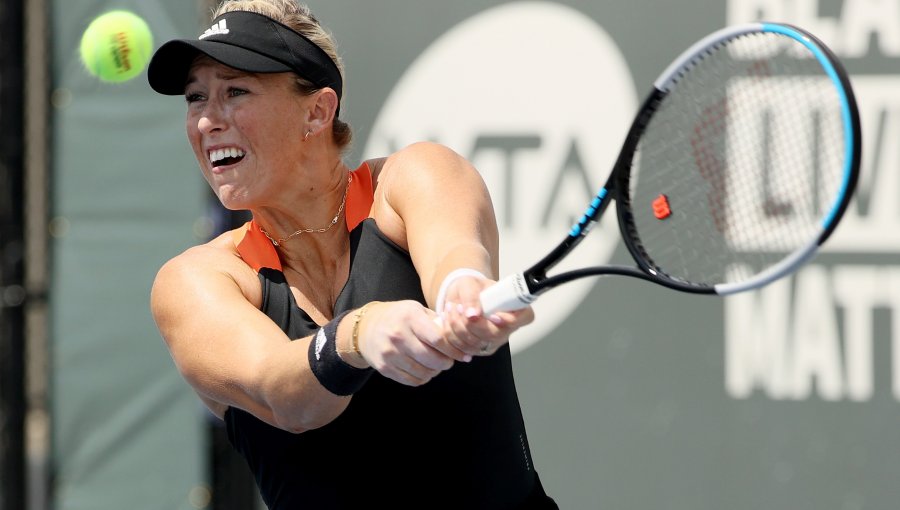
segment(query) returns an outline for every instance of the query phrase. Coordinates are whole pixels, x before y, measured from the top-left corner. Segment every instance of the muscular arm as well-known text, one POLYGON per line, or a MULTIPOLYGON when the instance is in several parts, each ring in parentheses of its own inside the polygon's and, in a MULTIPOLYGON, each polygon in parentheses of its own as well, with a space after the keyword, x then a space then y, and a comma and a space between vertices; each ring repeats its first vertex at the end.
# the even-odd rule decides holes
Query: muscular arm
POLYGON ((497 227, 490 196, 478 172, 464 159, 453 151, 437 144, 421 143, 411 146, 393 155, 385 161, 376 190, 375 215, 381 230, 396 242, 409 251, 422 281, 424 294, 432 307, 443 279, 451 270, 461 267, 476 269, 491 279, 497 277, 499 244, 497 227))
POLYGON ((465 159, 447 148, 433 143, 419 143, 406 148, 386 159, 379 178, 373 211, 380 229, 398 244, 408 250, 422 282, 423 292, 430 306, 435 308, 439 290, 449 273, 458 268, 476 269, 487 278, 481 279, 472 276, 460 278, 448 286, 447 298, 454 306, 441 311, 448 344, 454 349, 438 344, 434 347, 458 360, 457 352, 473 355, 490 354, 506 342, 512 332, 533 320, 533 311, 529 308, 516 312, 496 314, 487 318, 481 317, 479 293, 496 279, 498 273, 499 235, 490 196, 480 175, 465 159))
MULTIPOLYGON (((250 301, 260 285, 255 275, 229 250, 211 244, 194 248, 171 260, 159 271, 151 292, 151 308, 158 327, 180 372, 212 410, 221 418, 228 406, 244 409, 270 424, 292 432, 300 432, 325 425, 340 414, 349 402, 349 397, 338 397, 323 388, 310 370, 307 354, 310 338, 291 340, 250 301)), ((349 336, 343 320, 338 331, 339 339, 349 336)))

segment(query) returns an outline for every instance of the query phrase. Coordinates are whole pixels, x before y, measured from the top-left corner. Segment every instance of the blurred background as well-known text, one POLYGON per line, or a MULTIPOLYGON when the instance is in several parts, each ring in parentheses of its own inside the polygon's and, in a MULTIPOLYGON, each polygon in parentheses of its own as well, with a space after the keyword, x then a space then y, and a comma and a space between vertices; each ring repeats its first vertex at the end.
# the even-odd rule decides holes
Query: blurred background
MULTIPOLYGON (((900 501, 900 178, 900 0, 637 0, 493 1, 309 0, 310 7, 335 36, 348 70, 343 115, 355 129, 354 146, 345 159, 351 167, 419 139, 444 142, 474 162, 488 182, 503 232, 503 274, 521 269, 558 241, 606 176, 642 96, 667 64, 694 41, 723 26, 763 19, 794 23, 815 33, 831 47, 849 69, 861 110, 864 142, 863 165, 857 200, 824 252, 801 272, 762 291, 726 299, 688 296, 628 279, 609 278, 555 290, 539 303, 537 323, 513 339, 516 378, 537 469, 549 493, 566 509, 889 509, 900 501)), ((261 508, 246 466, 231 453, 223 431, 177 374, 149 314, 149 289, 156 270, 171 256, 245 220, 241 213, 225 213, 212 200, 184 137, 184 100, 152 93, 143 74, 123 84, 102 83, 84 70, 76 49, 90 20, 110 9, 129 9, 148 21, 157 46, 174 37, 195 37, 208 27, 212 2, 201 0, 1 0, 0 16, 0 510, 227 509, 261 508)), ((576 265, 628 261, 611 225, 582 248, 576 265)))

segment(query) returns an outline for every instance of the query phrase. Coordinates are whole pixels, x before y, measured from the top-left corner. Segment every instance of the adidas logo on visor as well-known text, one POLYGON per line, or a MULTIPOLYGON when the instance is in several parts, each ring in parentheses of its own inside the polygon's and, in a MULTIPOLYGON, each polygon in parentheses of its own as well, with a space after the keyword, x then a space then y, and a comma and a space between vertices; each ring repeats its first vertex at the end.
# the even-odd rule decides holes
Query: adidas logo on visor
POLYGON ((217 23, 213 25, 202 34, 199 37, 201 40, 214 35, 222 35, 230 33, 228 27, 227 29, 226 19, 222 19, 217 23))

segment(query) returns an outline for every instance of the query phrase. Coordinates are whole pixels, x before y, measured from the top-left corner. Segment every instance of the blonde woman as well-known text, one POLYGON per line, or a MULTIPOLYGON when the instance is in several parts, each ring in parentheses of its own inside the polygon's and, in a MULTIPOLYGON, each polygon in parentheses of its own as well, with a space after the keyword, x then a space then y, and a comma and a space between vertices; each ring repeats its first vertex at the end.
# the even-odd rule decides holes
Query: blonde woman
POLYGON ((344 73, 333 42, 304 5, 286 0, 222 2, 208 30, 195 40, 171 40, 158 49, 149 67, 149 84, 159 93, 186 97, 186 133, 205 179, 226 208, 252 211, 252 222, 176 256, 161 268, 152 288, 152 313, 178 369, 211 411, 225 422, 231 443, 247 459, 268 508, 557 508, 544 493, 534 469, 513 380, 508 335, 533 320, 531 309, 482 317, 477 294, 496 279, 499 236, 491 202, 479 174, 463 159, 445 147, 421 142, 352 170, 341 160, 352 133, 339 118, 344 73))

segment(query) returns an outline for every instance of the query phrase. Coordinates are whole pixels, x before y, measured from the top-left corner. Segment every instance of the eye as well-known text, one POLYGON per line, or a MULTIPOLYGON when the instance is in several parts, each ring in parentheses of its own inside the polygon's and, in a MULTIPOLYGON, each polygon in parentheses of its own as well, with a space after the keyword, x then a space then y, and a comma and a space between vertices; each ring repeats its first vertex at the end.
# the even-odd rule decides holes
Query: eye
POLYGON ((185 101, 189 104, 204 100, 204 97, 202 94, 195 92, 189 92, 185 94, 185 101))
POLYGON ((228 89, 228 95, 231 97, 235 97, 244 95, 248 93, 248 91, 244 89, 233 87, 232 87, 228 89))

